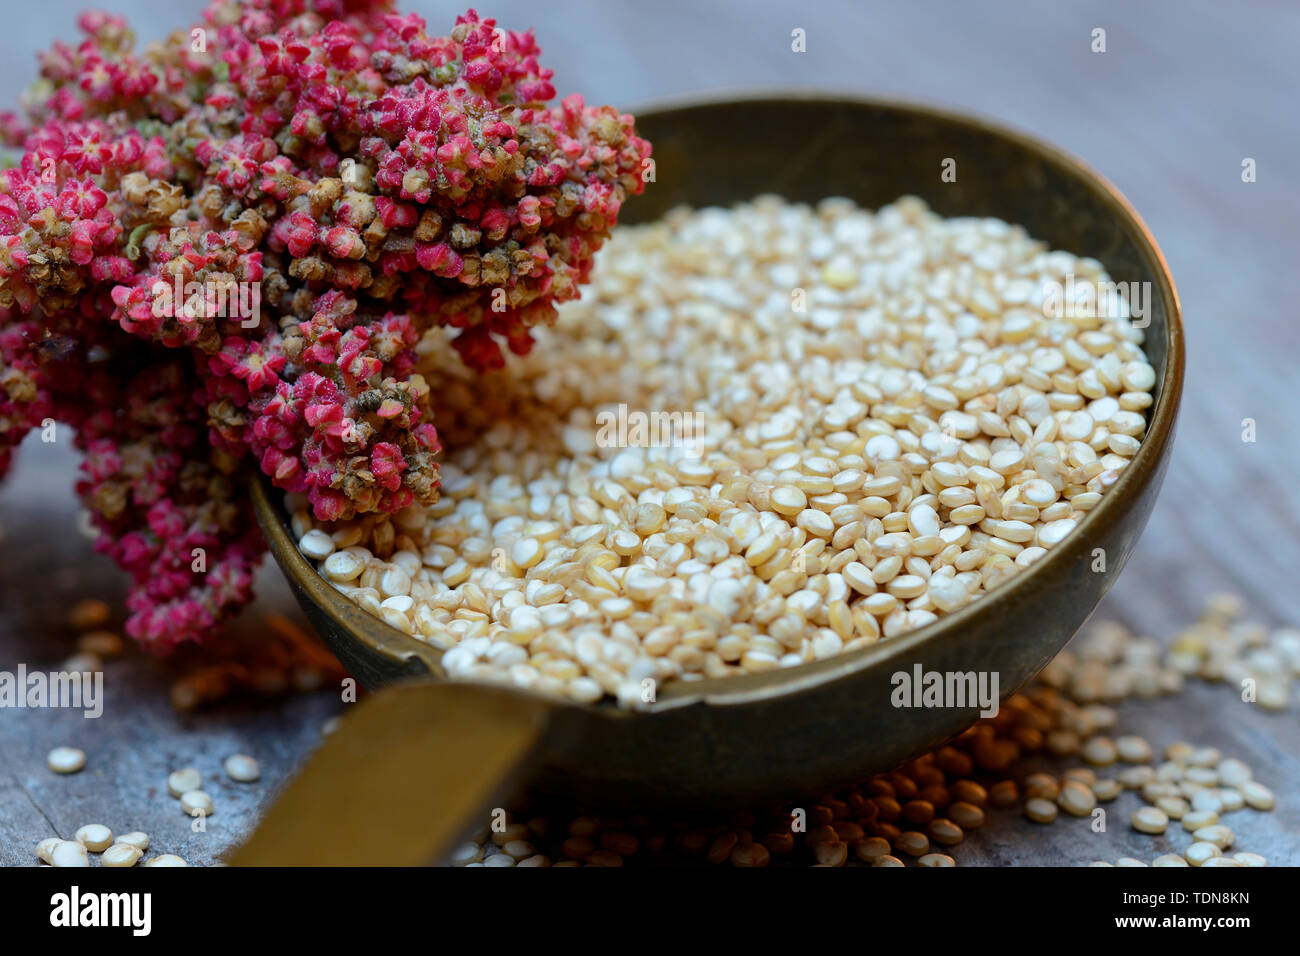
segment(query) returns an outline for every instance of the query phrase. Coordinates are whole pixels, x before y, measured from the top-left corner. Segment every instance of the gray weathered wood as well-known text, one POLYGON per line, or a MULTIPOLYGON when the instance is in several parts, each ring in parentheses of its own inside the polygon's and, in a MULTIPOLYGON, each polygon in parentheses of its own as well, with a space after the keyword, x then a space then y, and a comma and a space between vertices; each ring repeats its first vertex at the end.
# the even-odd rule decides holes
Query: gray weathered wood
MULTIPOLYGON (((535 25, 561 94, 580 89, 591 99, 630 105, 660 96, 731 87, 824 87, 929 100, 971 109, 1036 133, 1082 156, 1124 191, 1160 240, 1181 290, 1189 336, 1189 372, 1179 440, 1160 504, 1136 553, 1101 613, 1121 617, 1143 632, 1162 636, 1194 615, 1208 591, 1239 590, 1265 623, 1300 622, 1300 519, 1295 481, 1300 472, 1300 404, 1294 392, 1300 341, 1291 283, 1300 246, 1300 128, 1294 121, 1300 8, 1262 1, 1225 5, 1211 0, 1134 4, 1116 0, 1053 5, 1027 0, 991 4, 884 2, 762 3, 564 3, 555 23, 540 21, 542 6, 504 0, 482 10, 508 26, 535 25), (1244 156, 1257 160, 1259 181, 1248 185, 1239 178, 1244 156), (1106 28, 1108 53, 1089 52, 1092 28, 1106 28), (807 53, 790 52, 790 31, 807 30, 807 53), (1245 417, 1257 422, 1258 442, 1240 441, 1245 417)), ((135 659, 110 667, 108 715, 98 723, 63 714, 0 714, 0 863, 30 862, 36 840, 94 820, 152 831, 157 848, 208 861, 252 821, 256 802, 307 752, 333 702, 325 697, 185 719, 172 715, 165 700, 166 679, 154 664, 135 659), (219 781, 219 759, 236 748, 260 757, 265 778, 251 789, 217 783, 218 812, 201 840, 161 788, 167 768, 193 762, 219 781), (44 752, 63 742, 78 742, 92 755, 89 767, 75 778, 55 778, 44 767, 44 752)), ((70 493, 72 457, 62 448, 29 444, 0 502, 7 542, 0 555, 0 668, 15 660, 49 664, 69 652, 70 638, 58 625, 73 595, 121 596, 117 576, 76 536, 70 493)), ((1281 862, 1300 863, 1300 819, 1290 797, 1300 780, 1300 737, 1294 713, 1278 717, 1238 704, 1225 689, 1205 687, 1176 700, 1129 705, 1124 714, 1157 745, 1179 736, 1215 744, 1248 760, 1284 799, 1276 814, 1231 822, 1243 844, 1281 862)), ((1020 822, 990 829, 959 848, 962 862, 1068 862, 1131 851, 1150 858, 1152 841, 1134 841, 1121 822, 1097 845, 1081 820, 1046 829, 1020 822)), ((31 75, 32 51, 68 34, 79 0, 47 0, 0 32, 0 90, 7 101, 31 75)), ((198 3, 119 2, 148 38, 188 23, 198 3)), ((451 9, 422 0, 407 4, 443 30, 451 9)), ((249 619, 288 602, 283 589, 271 586, 249 619)))

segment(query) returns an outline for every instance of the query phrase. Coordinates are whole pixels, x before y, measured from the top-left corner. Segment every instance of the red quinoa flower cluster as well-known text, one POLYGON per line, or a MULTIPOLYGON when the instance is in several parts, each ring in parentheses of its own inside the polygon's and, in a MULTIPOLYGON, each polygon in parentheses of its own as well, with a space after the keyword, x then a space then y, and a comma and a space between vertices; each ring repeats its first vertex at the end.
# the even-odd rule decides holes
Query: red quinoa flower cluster
POLYGON ((502 345, 519 354, 531 347, 530 327, 553 318, 556 303, 576 298, 625 198, 642 190, 650 149, 626 115, 570 97, 559 104, 532 33, 507 32, 469 10, 446 36, 431 35, 419 16, 396 14, 388 0, 214 0, 201 25, 138 53, 121 18, 90 12, 79 20, 87 39, 48 51, 21 113, 0 116, 0 130, 22 158, 0 175, 0 475, 27 431, 52 421, 70 424, 85 456, 78 490, 99 533, 98 547, 133 575, 128 630, 155 651, 206 635, 249 599, 252 570, 263 551, 244 488, 249 458, 280 488, 306 494, 318 519, 335 520, 433 502, 438 492, 437 396, 414 370, 416 343, 434 325, 455 327, 454 345, 466 363, 480 370, 503 365, 502 345))

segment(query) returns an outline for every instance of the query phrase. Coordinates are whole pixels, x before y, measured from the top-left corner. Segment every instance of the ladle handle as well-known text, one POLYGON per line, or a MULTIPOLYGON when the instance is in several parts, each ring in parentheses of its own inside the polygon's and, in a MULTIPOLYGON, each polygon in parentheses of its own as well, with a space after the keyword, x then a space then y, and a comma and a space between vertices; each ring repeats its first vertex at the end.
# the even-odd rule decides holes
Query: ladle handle
POLYGON ((461 839, 490 822, 491 811, 519 783, 530 753, 545 729, 548 707, 538 699, 490 687, 448 683, 412 682, 388 686, 358 703, 280 794, 250 838, 228 860, 234 866, 402 866, 442 862, 461 839))

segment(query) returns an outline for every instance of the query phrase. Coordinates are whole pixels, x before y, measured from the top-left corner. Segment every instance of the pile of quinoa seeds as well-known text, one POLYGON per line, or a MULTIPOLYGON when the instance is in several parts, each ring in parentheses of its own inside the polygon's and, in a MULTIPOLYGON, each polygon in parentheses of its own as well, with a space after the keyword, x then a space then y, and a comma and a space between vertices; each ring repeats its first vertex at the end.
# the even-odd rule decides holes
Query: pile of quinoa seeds
POLYGON ((872 214, 838 198, 812 208, 765 197, 733 209, 678 210, 653 225, 620 229, 602 253, 590 287, 523 356, 486 380, 460 367, 438 331, 427 340, 425 376, 437 396, 437 425, 446 450, 441 500, 432 506, 330 527, 315 523, 297 498, 290 501, 301 549, 341 592, 400 630, 441 648, 451 677, 509 683, 587 703, 610 695, 629 707, 642 703, 643 681, 695 680, 797 665, 898 636, 956 610, 1027 567, 1069 534, 1119 476, 1139 447, 1156 377, 1124 308, 1057 317, 1045 306, 1052 283, 1065 290, 1109 280, 1098 262, 1055 251, 1000 220, 943 219, 912 197, 872 214))

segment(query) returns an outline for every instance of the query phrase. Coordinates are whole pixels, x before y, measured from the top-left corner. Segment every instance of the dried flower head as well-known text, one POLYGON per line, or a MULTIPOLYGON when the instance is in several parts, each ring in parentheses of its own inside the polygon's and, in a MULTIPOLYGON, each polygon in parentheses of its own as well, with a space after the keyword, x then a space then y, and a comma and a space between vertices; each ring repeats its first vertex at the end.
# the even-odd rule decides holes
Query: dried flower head
POLYGON ((251 571, 263 551, 241 485, 241 468, 250 456, 280 488, 306 494, 318 519, 335 520, 437 500, 437 397, 414 369, 415 345, 433 325, 458 329, 453 346, 477 370, 502 366, 502 345, 519 354, 530 349, 530 327, 551 320, 557 303, 576 298, 626 196, 640 192, 649 143, 635 135, 631 117, 571 95, 559 104, 532 33, 505 31, 469 10, 445 37, 430 35, 421 17, 397 14, 389 0, 213 0, 201 26, 139 52, 123 19, 98 12, 81 16, 82 43, 56 45, 40 58, 41 76, 20 113, 0 116, 0 132, 23 152, 17 165, 0 175, 0 474, 24 433, 51 417, 74 425, 85 459, 78 489, 101 536, 98 546, 135 577, 128 631, 158 651, 209 632, 248 599, 251 571))

